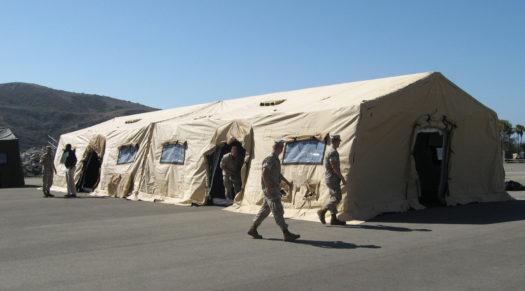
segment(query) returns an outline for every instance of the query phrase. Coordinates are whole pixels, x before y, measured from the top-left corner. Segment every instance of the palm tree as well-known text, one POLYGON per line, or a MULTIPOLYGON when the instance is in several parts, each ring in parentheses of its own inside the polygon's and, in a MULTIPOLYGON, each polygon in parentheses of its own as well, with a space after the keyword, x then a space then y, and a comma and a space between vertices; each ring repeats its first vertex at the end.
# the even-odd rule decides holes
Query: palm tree
POLYGON ((523 125, 517 124, 515 128, 515 133, 518 134, 519 138, 518 145, 518 156, 520 153, 521 146, 523 131, 524 133, 525 127, 523 125))
POLYGON ((512 151, 511 135, 514 133, 514 128, 511 123, 507 120, 499 120, 500 134, 501 141, 502 145, 502 149, 505 151, 512 151))

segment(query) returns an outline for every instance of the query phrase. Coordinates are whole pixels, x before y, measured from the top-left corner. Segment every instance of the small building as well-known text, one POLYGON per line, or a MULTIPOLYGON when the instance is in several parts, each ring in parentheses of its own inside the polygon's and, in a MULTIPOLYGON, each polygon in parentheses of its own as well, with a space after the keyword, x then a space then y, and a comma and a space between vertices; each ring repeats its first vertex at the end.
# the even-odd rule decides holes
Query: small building
POLYGON ((9 128, 0 128, 0 188, 15 187, 25 186, 25 184, 20 155, 18 138, 15 136, 9 128))

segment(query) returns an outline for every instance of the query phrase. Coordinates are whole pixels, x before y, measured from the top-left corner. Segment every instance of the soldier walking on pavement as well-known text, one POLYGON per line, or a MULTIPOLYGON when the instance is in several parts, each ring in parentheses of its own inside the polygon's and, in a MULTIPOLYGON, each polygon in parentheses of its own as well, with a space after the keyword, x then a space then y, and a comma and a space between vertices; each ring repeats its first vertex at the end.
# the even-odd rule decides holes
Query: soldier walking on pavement
POLYGON ((46 146, 46 152, 41 158, 39 163, 43 166, 43 197, 46 198, 55 196, 50 193, 50 189, 53 183, 53 176, 57 173, 56 169, 54 165, 54 158, 52 153, 52 149, 50 146, 46 146))
POLYGON ((339 154, 337 150, 341 142, 340 136, 334 134, 331 138, 332 147, 330 148, 325 157, 325 182, 329 189, 330 193, 330 201, 323 207, 317 213, 322 224, 326 224, 325 217, 326 212, 330 209, 331 215, 330 225, 345 225, 346 223, 337 219, 337 206, 342 198, 341 188, 340 184, 342 180, 343 185, 346 185, 346 181, 340 170, 340 163, 339 154))
POLYGON ((239 156, 238 146, 233 146, 230 152, 224 155, 221 161, 220 166, 223 172, 223 179, 225 190, 225 198, 229 200, 233 200, 235 195, 240 191, 242 186, 241 177, 241 170, 243 163, 243 157, 239 156), (232 193, 232 185, 234 190, 234 193, 232 193))
POLYGON ((65 198, 76 197, 76 193, 74 179, 74 175, 76 167, 77 159, 75 153, 76 152, 72 150, 71 144, 67 144, 66 147, 64 154, 65 156, 66 176, 67 188, 68 194, 64 196, 65 198))
POLYGON ((278 156, 283 152, 284 142, 280 140, 274 142, 272 153, 263 160, 262 167, 262 175, 261 182, 264 195, 264 199, 263 204, 254 219, 253 223, 247 233, 255 239, 262 239, 262 236, 257 232, 257 228, 270 213, 272 213, 276 222, 281 228, 283 232, 284 241, 293 241, 300 237, 300 235, 289 232, 288 227, 283 217, 284 213, 283 207, 281 202, 280 181, 282 180, 289 185, 291 190, 294 185, 281 175, 281 165, 278 156))

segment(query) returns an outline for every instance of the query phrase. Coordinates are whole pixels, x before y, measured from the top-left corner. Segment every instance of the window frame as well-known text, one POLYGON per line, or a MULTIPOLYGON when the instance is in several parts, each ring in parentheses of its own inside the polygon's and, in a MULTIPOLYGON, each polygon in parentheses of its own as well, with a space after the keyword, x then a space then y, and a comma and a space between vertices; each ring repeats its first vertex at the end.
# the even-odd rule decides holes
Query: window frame
POLYGON ((326 150, 327 143, 324 140, 322 141, 315 138, 311 138, 311 139, 295 141, 286 143, 283 152, 283 157, 282 164, 285 165, 322 165, 324 161, 324 158, 326 150), (296 143, 306 142, 310 142, 308 141, 316 141, 317 143, 321 143, 324 145, 322 153, 319 162, 287 162, 285 161, 287 152, 288 145, 296 143))
POLYGON ((135 162, 137 153, 138 153, 139 147, 138 145, 134 146, 130 145, 125 145, 127 146, 123 146, 119 147, 119 152, 117 161, 117 165, 121 165, 128 164, 135 162), (121 155, 122 151, 125 148, 133 148, 135 149, 135 153, 133 157, 133 160, 131 161, 124 162, 120 162, 121 155))
POLYGON ((159 163, 162 164, 166 164, 183 165, 185 164, 186 154, 185 155, 187 147, 185 144, 173 143, 167 143, 169 144, 165 144, 162 146, 162 150, 159 163), (165 149, 167 146, 171 146, 178 147, 176 146, 182 147, 183 151, 183 161, 181 162, 169 162, 163 161, 163 156, 165 149))

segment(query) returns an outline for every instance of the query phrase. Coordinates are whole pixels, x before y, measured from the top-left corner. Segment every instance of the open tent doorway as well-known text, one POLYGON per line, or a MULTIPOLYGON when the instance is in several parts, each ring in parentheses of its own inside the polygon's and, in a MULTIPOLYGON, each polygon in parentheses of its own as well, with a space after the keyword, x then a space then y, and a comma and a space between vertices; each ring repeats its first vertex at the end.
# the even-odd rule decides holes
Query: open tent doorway
POLYGON ((89 144, 84 153, 77 167, 80 167, 80 175, 77 182, 76 186, 77 192, 91 192, 97 187, 100 180, 100 172, 103 158, 105 150, 105 146, 106 140, 104 136, 100 135, 96 135, 90 140, 89 144))
POLYGON ((450 148, 449 144, 450 135, 450 131, 444 131, 437 129, 430 128, 418 131, 413 152, 416 168, 420 183, 420 193, 419 202, 426 207, 437 207, 446 205, 445 195, 448 191, 448 160, 450 148))
POLYGON ((94 188, 98 185, 100 178, 101 159, 95 151, 91 151, 87 154, 87 158, 83 160, 82 165, 82 172, 78 181, 76 185, 77 192, 92 192, 94 188))
MULTIPOLYGON (((229 144, 224 144, 226 145, 216 147, 216 150, 211 154, 207 156, 208 163, 209 167, 210 187, 208 199, 208 205, 212 205, 229 206, 234 202, 231 200, 227 200, 225 196, 225 189, 223 179, 222 171, 220 167, 220 163, 223 156, 231 151, 232 147, 235 146, 238 148, 238 158, 244 160, 246 153, 246 149, 242 147, 241 143, 235 140, 229 144)), ((234 193, 234 195, 239 193, 232 192, 234 193)))

